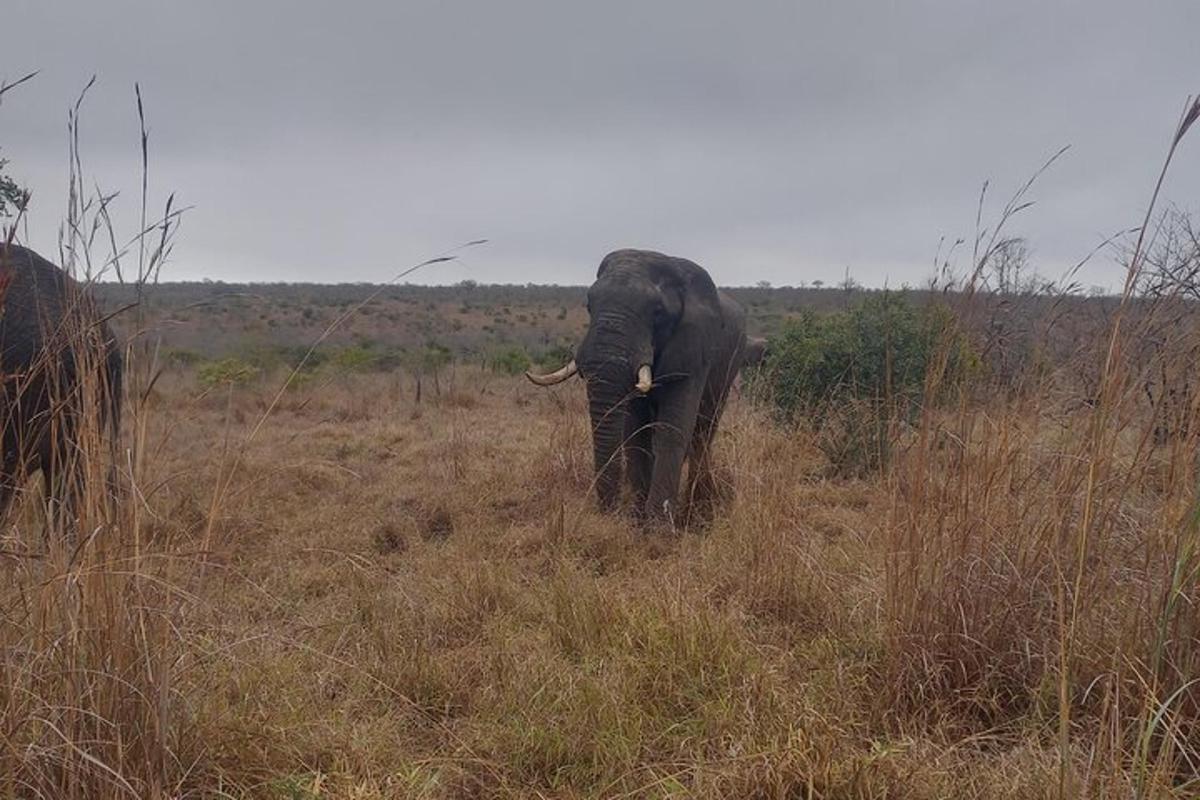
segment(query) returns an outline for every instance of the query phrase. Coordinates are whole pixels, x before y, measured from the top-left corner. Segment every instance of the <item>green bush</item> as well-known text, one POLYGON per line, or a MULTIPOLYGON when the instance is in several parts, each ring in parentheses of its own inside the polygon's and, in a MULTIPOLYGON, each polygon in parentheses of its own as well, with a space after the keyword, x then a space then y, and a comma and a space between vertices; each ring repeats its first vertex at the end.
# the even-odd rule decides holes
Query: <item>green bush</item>
POLYGON ((548 348, 537 355, 533 360, 538 366, 547 369, 558 369, 575 358, 574 350, 570 345, 562 344, 558 344, 548 348))
MULTIPOLYGON (((310 351, 309 345, 276 345, 273 349, 276 358, 281 366, 292 369, 303 362, 305 371, 313 371, 321 367, 328 359, 328 354, 320 349, 310 351)), ((265 369, 268 364, 261 364, 265 369)))
POLYGON ((308 354, 308 347, 303 345, 287 345, 252 342, 243 344, 234 351, 235 358, 264 372, 280 369, 292 369, 308 356, 304 364, 304 370, 315 370, 327 359, 326 353, 318 350, 308 354))
POLYGON ((383 346, 368 340, 363 340, 354 344, 336 348, 331 348, 326 352, 322 352, 322 357, 319 363, 325 366, 327 370, 333 373, 346 373, 389 372, 403 368, 409 359, 403 348, 383 346))
MULTIPOLYGON (((878 469, 889 461, 896 422, 913 418, 923 398, 926 376, 938 355, 946 346, 950 320, 944 308, 933 304, 914 306, 903 293, 872 295, 846 311, 821 316, 807 311, 785 324, 781 333, 770 340, 761 382, 781 418, 790 422, 808 418, 816 425, 819 443, 836 473, 860 475, 878 469)), ((950 386, 966 364, 964 344, 954 338, 947 366, 950 386)))
POLYGON ((329 362, 336 371, 359 372, 366 372, 373 368, 379 354, 369 346, 361 344, 357 344, 342 348, 332 353, 329 362))
POLYGON ((260 374, 260 369, 238 358, 229 357, 206 363, 200 366, 197 372, 197 377, 200 383, 208 388, 226 384, 241 384, 249 382, 260 374))
POLYGON ((436 342, 429 342, 423 349, 414 354, 413 358, 415 369, 424 372, 435 372, 450 364, 453 360, 453 353, 448 347, 436 342))
POLYGON ((525 350, 518 346, 511 346, 495 352, 491 359, 491 369, 510 375, 516 375, 528 370, 532 362, 525 350))
POLYGON ((204 360, 204 357, 198 352, 184 348, 179 348, 169 347, 164 349, 163 354, 163 359, 168 365, 183 367, 189 367, 198 364, 204 360))

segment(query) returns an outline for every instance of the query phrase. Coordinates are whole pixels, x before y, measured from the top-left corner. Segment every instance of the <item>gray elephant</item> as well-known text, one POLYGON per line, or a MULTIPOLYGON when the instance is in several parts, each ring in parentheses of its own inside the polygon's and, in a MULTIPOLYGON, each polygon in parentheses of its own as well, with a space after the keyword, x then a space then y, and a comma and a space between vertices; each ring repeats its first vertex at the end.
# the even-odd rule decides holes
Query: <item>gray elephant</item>
POLYGON ((115 445, 120 421, 122 358, 114 336, 82 287, 61 269, 29 249, 0 241, 0 414, 2 454, 0 461, 0 517, 8 510, 13 494, 33 471, 41 469, 47 499, 68 506, 80 486, 82 471, 78 443, 81 421, 90 410, 103 434, 115 445))
POLYGON ((718 291, 708 273, 692 261, 655 252, 625 249, 605 256, 586 298, 591 322, 574 360, 558 371, 547 375, 526 374, 533 382, 543 386, 557 384, 578 373, 585 379, 592 425, 597 496, 602 510, 612 510, 617 502, 623 466, 627 468, 636 503, 633 513, 644 521, 676 522, 679 485, 685 456, 689 462, 688 498, 691 509, 708 515, 715 489, 710 468, 710 449, 721 413, 747 348, 744 312, 734 300, 718 291))
POLYGON ((753 337, 748 337, 747 342, 742 361, 742 367, 759 366, 766 360, 768 343, 765 338, 753 337))

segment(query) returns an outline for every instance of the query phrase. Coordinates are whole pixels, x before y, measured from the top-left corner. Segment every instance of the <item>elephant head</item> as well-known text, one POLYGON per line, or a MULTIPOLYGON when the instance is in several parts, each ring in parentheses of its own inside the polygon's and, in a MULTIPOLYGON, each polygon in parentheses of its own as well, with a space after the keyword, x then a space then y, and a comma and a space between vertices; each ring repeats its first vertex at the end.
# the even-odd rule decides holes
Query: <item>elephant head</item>
MULTIPOLYGON (((647 251, 622 250, 609 254, 600 265, 596 280, 586 295, 590 324, 573 361, 553 374, 528 376, 535 384, 552 385, 578 374, 585 378, 592 426, 596 488, 601 508, 610 510, 616 503, 623 468, 622 447, 629 433, 626 423, 632 406, 670 397, 671 403, 659 402, 655 426, 665 434, 655 433, 655 462, 664 457, 667 468, 682 461, 710 360, 709 353, 722 325, 719 295, 709 275, 692 262, 647 251), (679 407, 679 412, 664 411, 664 406, 679 407)), ((676 465, 672 484, 659 492, 664 496, 672 495, 679 476, 676 465)))

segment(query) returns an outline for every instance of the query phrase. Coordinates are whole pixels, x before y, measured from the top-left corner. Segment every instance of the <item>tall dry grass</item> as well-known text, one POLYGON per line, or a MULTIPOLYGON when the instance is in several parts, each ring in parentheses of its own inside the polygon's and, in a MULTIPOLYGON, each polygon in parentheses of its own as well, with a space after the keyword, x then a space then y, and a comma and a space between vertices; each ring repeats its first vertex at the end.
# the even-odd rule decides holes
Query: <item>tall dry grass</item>
MULTIPOLYGON (((129 242, 120 246, 108 210, 112 196, 88 191, 79 150, 79 114, 87 89, 71 109, 68 133, 70 144, 69 206, 60 235, 60 260, 66 272, 81 283, 67 287, 61 317, 43 321, 48 347, 20 380, 47 383, 53 436, 70 442, 54 459, 53 470, 60 477, 48 496, 27 483, 5 521, 0 626, 0 726, 0 793, 7 797, 144 797, 173 795, 188 771, 189 733, 182 723, 176 679, 184 661, 179 624, 183 593, 172 581, 166 553, 149 549, 146 495, 154 481, 146 461, 146 394, 155 367, 138 338, 131 339, 125 355, 127 386, 108 386, 107 351, 100 319, 86 291, 92 281, 117 275, 144 286, 151 281, 167 255, 178 216, 169 200, 161 219, 148 224, 145 218, 129 242), (128 392, 124 430, 117 431, 110 398, 128 392), (121 264, 137 263, 122 276, 121 264)), ((20 217, 5 230, 5 241, 13 240, 20 217)))
MULTIPOLYGON (((1153 207, 1174 152, 1200 114, 1200 103, 1188 101, 1130 255, 1122 294, 1096 345, 1077 355, 1099 371, 1095 384, 1077 383, 1078 365, 1064 363, 1016 395, 994 391, 991 402, 966 396, 951 412, 928 407, 915 442, 891 475, 893 505, 887 533, 887 705, 902 728, 915 722, 964 736, 1029 737, 1055 745, 1057 762, 1056 797, 1174 797, 1194 794, 1200 774, 1200 642, 1195 605, 1200 598, 1200 566, 1195 427, 1175 424, 1168 444, 1161 434, 1163 403, 1148 407, 1142 389, 1155 375, 1185 375, 1193 367, 1200 317, 1177 296, 1148 301, 1137 294, 1153 227, 1153 207)), ((1200 410, 1189 397, 1174 419, 1191 418, 1200 410)), ((971 280, 983 270, 990 251, 984 248, 971 280)), ((939 375, 932 374, 928 389, 938 389, 939 375)))

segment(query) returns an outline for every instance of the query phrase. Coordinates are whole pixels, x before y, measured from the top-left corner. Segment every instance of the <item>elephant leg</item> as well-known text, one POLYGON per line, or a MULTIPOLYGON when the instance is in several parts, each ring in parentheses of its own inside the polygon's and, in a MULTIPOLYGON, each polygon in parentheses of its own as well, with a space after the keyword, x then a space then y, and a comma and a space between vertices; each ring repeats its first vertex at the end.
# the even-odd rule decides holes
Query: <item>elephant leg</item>
MULTIPOLYGON (((7 517, 15 499, 23 487, 29 475, 29 453, 19 427, 19 420, 13 415, 6 421, 1 441, 3 452, 0 461, 0 519, 7 517)), ((0 412, 11 414, 11 408, 0 405, 0 412)))
POLYGON ((624 447, 628 477, 634 493, 634 512, 636 516, 642 517, 651 482, 654 459, 653 452, 653 417, 650 399, 639 398, 632 401, 627 415, 624 447))
POLYGON ((54 530, 57 524, 61 523, 62 519, 65 493, 63 454, 48 442, 40 448, 38 458, 42 475, 43 490, 50 530, 54 530))
POLYGON ((14 497, 19 485, 19 467, 15 458, 10 460, 6 455, 3 464, 0 468, 0 521, 5 519, 12 505, 14 497))
POLYGON ((61 429, 45 437, 40 453, 40 461, 48 510, 53 523, 62 527, 63 531, 71 535, 70 528, 74 515, 78 513, 84 489, 85 478, 84 474, 85 466, 80 460, 80 454, 73 445, 75 429, 64 422, 61 429))
POLYGON ((701 393, 688 381, 664 388, 657 399, 657 413, 653 441, 653 461, 651 482, 645 506, 646 517, 674 523, 680 479, 683 463, 695 430, 701 393))
POLYGON ((711 455, 712 441, 716 426, 709 420, 702 420, 697 426, 693 438, 689 461, 686 520, 690 524, 695 521, 705 525, 712 520, 717 492, 716 484, 712 472, 711 455))
POLYGON ((704 525, 712 521, 720 494, 712 469, 712 447, 721 415, 727 402, 731 387, 730 381, 721 384, 715 393, 706 395, 701 403, 689 458, 689 472, 687 497, 688 503, 687 520, 690 525, 693 520, 704 525))

